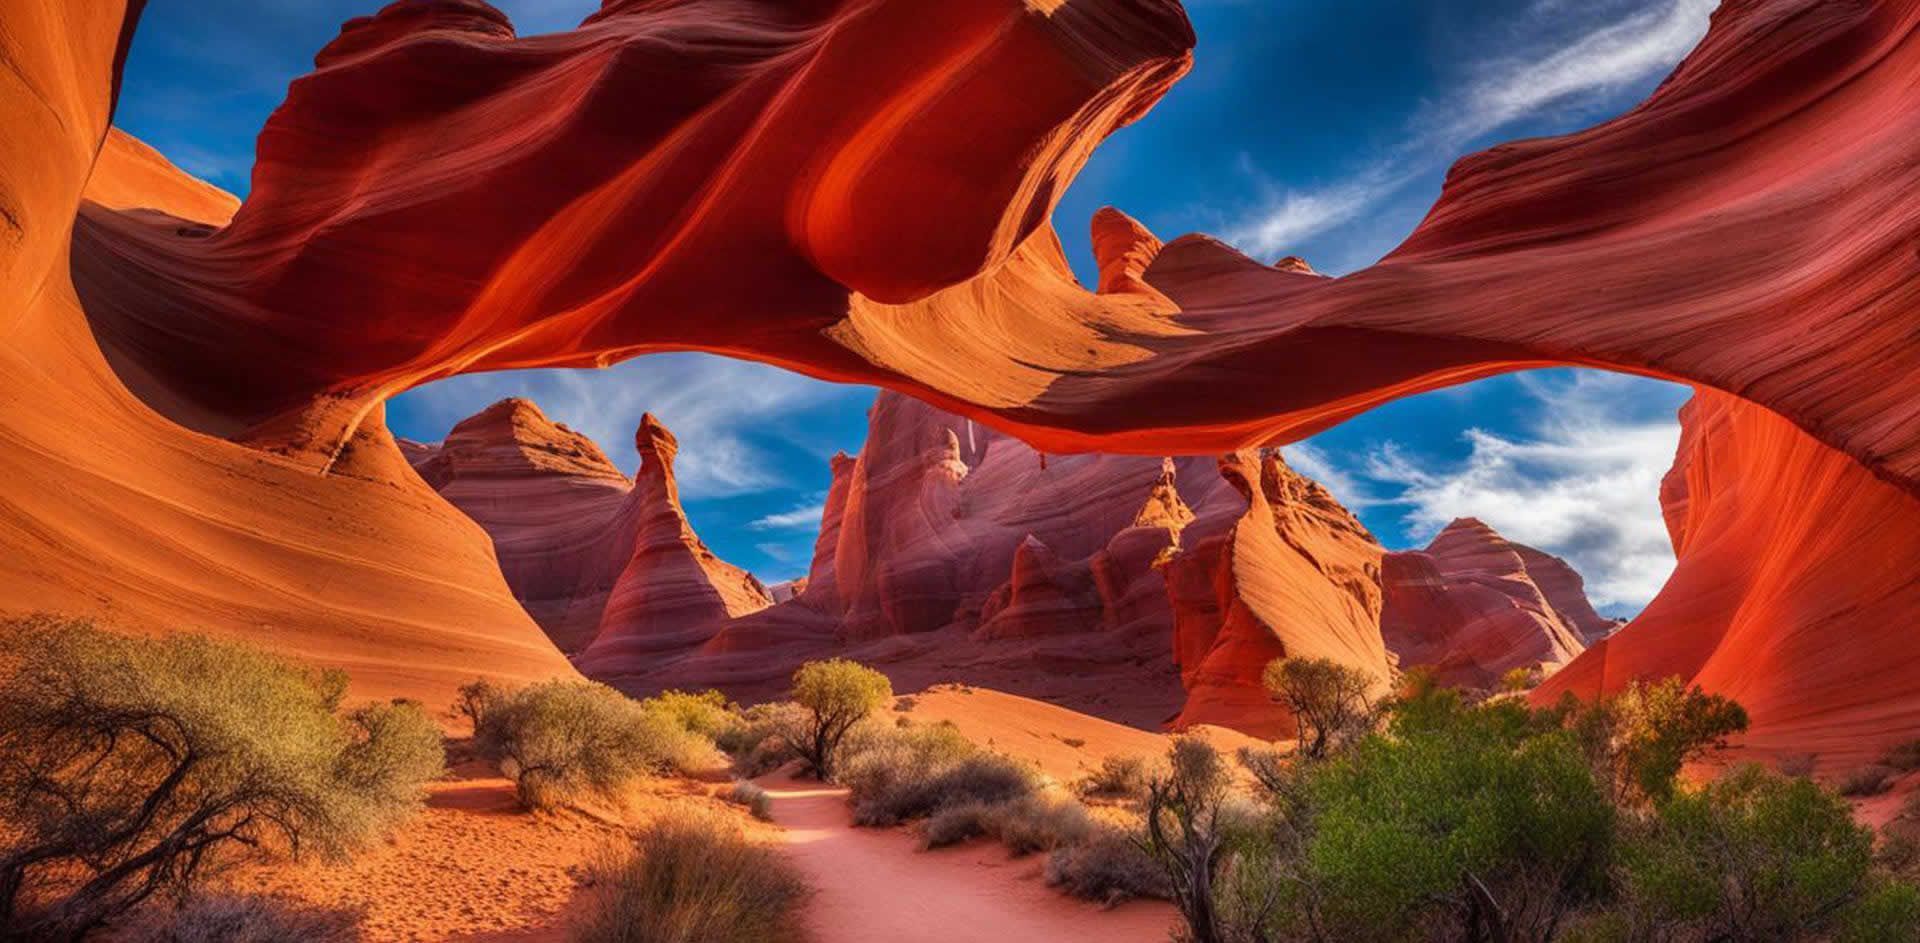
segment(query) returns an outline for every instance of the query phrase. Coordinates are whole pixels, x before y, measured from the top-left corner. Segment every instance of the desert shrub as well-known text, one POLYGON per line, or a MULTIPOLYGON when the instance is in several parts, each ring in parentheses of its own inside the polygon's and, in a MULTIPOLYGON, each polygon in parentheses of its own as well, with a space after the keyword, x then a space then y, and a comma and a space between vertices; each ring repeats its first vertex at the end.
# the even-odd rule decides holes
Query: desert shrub
POLYGON ((674 769, 694 769, 704 762, 709 745, 660 712, 653 711, 609 687, 597 683, 551 680, 509 693, 490 709, 475 736, 476 745, 514 781, 522 803, 530 809, 549 810, 593 797, 618 800, 639 779, 674 769))
POLYGON ((1193 943, 1220 943, 1231 938, 1231 931, 1219 917, 1214 889, 1227 849, 1228 834, 1220 819, 1232 781, 1230 768, 1219 752, 1204 740, 1191 737, 1175 738, 1166 755, 1167 772, 1149 780, 1146 812, 1146 835, 1141 847, 1160 865, 1174 904, 1180 909, 1193 943))
POLYGON ((641 701, 643 708, 665 716, 687 731, 717 743, 743 724, 738 708, 719 691, 710 689, 703 692, 693 693, 676 690, 669 690, 641 701))
POLYGON ((1500 679, 1498 689, 1505 693, 1517 693, 1527 691, 1539 686, 1543 677, 1538 667, 1516 667, 1505 672, 1500 679))
POLYGON ((1915 938, 1916 930, 1920 930, 1920 888, 1912 884, 1880 880, 1840 914, 1832 937, 1833 943, 1907 943, 1915 938))
POLYGON ((926 848, 944 847, 976 837, 989 837, 998 841, 1017 857, 1085 842, 1095 834, 1096 826, 1084 807, 1071 800, 1027 796, 1022 798, 995 803, 969 801, 942 808, 928 818, 923 839, 926 848))
POLYGON ((1913 740, 1898 744, 1890 748, 1883 759, 1882 764, 1900 772, 1912 772, 1920 769, 1920 740, 1913 740))
POLYGON ((1881 794, 1890 787, 1895 772, 1886 766, 1871 765, 1851 770, 1841 776, 1835 787, 1841 795, 1851 797, 1867 797, 1881 794))
POLYGON ((248 646, 183 635, 155 639, 117 636, 85 622, 37 616, 0 626, 0 820, 0 924, 20 937, 76 939, 155 896, 186 897, 212 869, 250 857, 281 852, 342 856, 376 837, 418 809, 427 780, 439 774, 444 758, 440 738, 418 706, 375 705, 339 716, 346 678, 336 672, 316 672, 248 646))
POLYGON ((1784 755, 1778 758, 1776 766, 1779 772, 1783 775, 1791 777, 1810 777, 1817 768, 1818 755, 1813 753, 1798 753, 1784 755))
POLYGON ((917 698, 910 696, 901 696, 896 698, 893 706, 893 710, 900 713, 908 713, 916 709, 918 703, 917 698))
POLYGON ((1398 939, 1418 927, 1457 926, 1459 939, 1547 939, 1558 920, 1603 893, 1611 855, 1615 810, 1573 739, 1562 731, 1522 736, 1508 711, 1491 706, 1464 712, 1452 726, 1400 739, 1369 738, 1312 776, 1307 786, 1312 814, 1311 834, 1302 847, 1307 882, 1316 889, 1317 920, 1339 939, 1398 939))
POLYGON ((476 731, 480 728, 488 711, 504 697, 506 692, 499 686, 482 677, 459 687, 452 709, 456 715, 467 719, 476 731))
POLYGON ((635 835, 631 846, 611 852, 592 869, 592 891, 577 939, 585 943, 692 943, 696 941, 727 941, 731 943, 772 943, 793 939, 798 907, 808 892, 804 879, 778 851, 752 841, 737 828, 712 814, 663 818, 635 835))
POLYGON ((1375 719, 1374 707, 1369 697, 1375 679, 1364 670, 1327 658, 1279 658, 1265 666, 1263 681, 1268 692, 1277 700, 1286 705, 1296 720, 1299 753, 1311 758, 1320 758, 1369 730, 1375 719))
POLYGON ((1689 688, 1677 677, 1650 684, 1634 681, 1611 702, 1587 712, 1599 719, 1612 718, 1612 740, 1608 763, 1615 776, 1616 788, 1623 797, 1637 795, 1656 802, 1671 795, 1683 765, 1726 747, 1728 736, 1747 730, 1748 715, 1740 705, 1725 697, 1707 694, 1697 686, 1689 688))
POLYGON ((971 802, 994 804, 1031 795, 1039 786, 1039 775, 1030 765, 1003 755, 982 750, 945 724, 887 732, 849 752, 840 780, 848 787, 855 825, 883 827, 933 815, 943 809, 971 802))
POLYGON ((741 780, 735 782, 722 796, 726 801, 745 807, 755 818, 764 821, 772 821, 771 799, 765 789, 749 781, 741 780))
POLYGON ((260 894, 198 894, 168 914, 164 921, 142 936, 156 943, 358 943, 363 938, 361 910, 321 906, 289 898, 260 894))
POLYGON ((754 778, 774 771, 795 759, 796 755, 788 744, 785 732, 798 729, 805 723, 802 709, 788 701, 753 706, 741 712, 739 722, 716 737, 715 744, 731 758, 733 775, 743 778, 754 778))
POLYGON ((1809 780, 1787 778, 1749 765, 1699 790, 1681 790, 1658 807, 1657 815, 1628 839, 1623 850, 1623 897, 1630 912, 1643 923, 1714 939, 1752 941, 1813 939, 1836 931, 1874 891, 1872 868, 1873 832, 1853 822, 1848 803, 1809 780))
POLYGON ((852 661, 836 658, 806 663, 794 674, 790 698, 806 712, 793 718, 800 722, 783 727, 783 735, 792 751, 805 762, 809 772, 823 780, 834 778, 842 741, 855 726, 892 698, 891 684, 884 674, 852 661))
POLYGON ((1151 765, 1146 757, 1135 755, 1110 755, 1103 758, 1099 767, 1086 775, 1077 785, 1077 792, 1086 797, 1137 799, 1146 797, 1151 765))
POLYGON ((1074 749, 1079 749, 1084 747, 1087 741, 1083 738, 1067 737, 1063 737, 1059 740, 1065 745, 1074 749))
POLYGON ((1165 899, 1170 896, 1166 875, 1159 862, 1145 851, 1137 837, 1119 827, 1099 827, 1091 837, 1082 842, 1059 847, 1050 854, 1044 870, 1046 883, 1072 896, 1111 905, 1135 898, 1165 899))

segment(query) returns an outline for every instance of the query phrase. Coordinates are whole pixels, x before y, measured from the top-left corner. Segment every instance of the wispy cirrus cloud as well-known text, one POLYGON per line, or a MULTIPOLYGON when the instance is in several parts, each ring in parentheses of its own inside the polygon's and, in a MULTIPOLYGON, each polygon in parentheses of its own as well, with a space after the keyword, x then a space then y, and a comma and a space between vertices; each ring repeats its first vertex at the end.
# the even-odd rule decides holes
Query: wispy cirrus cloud
POLYGON ((758 531, 810 529, 819 528, 824 514, 824 502, 816 502, 798 506, 788 511, 769 514, 758 518, 748 523, 747 528, 758 531))
POLYGON ((683 496, 691 500, 742 495, 785 485, 783 467, 755 441, 778 437, 776 430, 797 414, 845 402, 849 406, 870 394, 865 388, 830 384, 766 365, 699 354, 660 354, 637 358, 604 370, 548 369, 461 375, 406 393, 404 406, 424 425, 444 429, 503 397, 518 396, 533 400, 550 417, 592 438, 619 464, 631 472, 639 460, 632 441, 642 415, 651 411, 681 443, 674 467, 683 496))
MULTIPOLYGON (((1452 161, 1480 137, 1553 108, 1592 108, 1597 100, 1673 68, 1705 34, 1718 0, 1663 0, 1622 10, 1621 1, 1574 4, 1566 0, 1538 0, 1506 36, 1487 39, 1504 44, 1506 52, 1486 57, 1465 71, 1464 80, 1438 94, 1409 121, 1399 144, 1360 162, 1358 171, 1327 183, 1303 188, 1284 185, 1244 158, 1241 166, 1260 194, 1258 208, 1227 227, 1224 239, 1257 256, 1268 257, 1296 250, 1303 241, 1356 221, 1413 183, 1452 161)), ((1361 255, 1372 259, 1392 245, 1369 245, 1361 255)))
POLYGON ((1321 481, 1345 501, 1355 494, 1358 506, 1396 509, 1403 517, 1407 535, 1421 545, 1457 517, 1478 517, 1508 538, 1566 558, 1585 578, 1589 597, 1596 607, 1617 614, 1634 613, 1658 592, 1676 561, 1657 498, 1661 480, 1673 461, 1681 429, 1671 412, 1654 412, 1639 387, 1649 380, 1580 370, 1569 374, 1529 374, 1518 378, 1535 418, 1518 429, 1498 433, 1474 427, 1463 434, 1469 448, 1464 460, 1442 461, 1410 453, 1391 439, 1359 456, 1335 456, 1313 451, 1295 466, 1321 481))

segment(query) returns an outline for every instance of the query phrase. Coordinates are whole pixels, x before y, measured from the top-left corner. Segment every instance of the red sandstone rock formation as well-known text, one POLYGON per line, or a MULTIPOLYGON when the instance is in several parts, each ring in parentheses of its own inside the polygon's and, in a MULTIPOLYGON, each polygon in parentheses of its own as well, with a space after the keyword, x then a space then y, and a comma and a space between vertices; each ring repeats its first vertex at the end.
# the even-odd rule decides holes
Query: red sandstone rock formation
POLYGON ((749 573, 718 558, 696 535, 681 505, 671 465, 678 451, 678 441, 650 414, 643 417, 635 439, 642 462, 630 501, 629 520, 637 527, 629 557, 607 600, 596 637, 584 657, 599 662, 681 649, 707 640, 723 621, 767 608, 772 602, 763 584, 749 573))
MULTIPOLYGON (((1381 635, 1380 545, 1358 520, 1317 483, 1292 471, 1275 451, 1246 451, 1222 457, 1218 470, 1242 497, 1237 511, 1229 505, 1226 528, 1185 547, 1165 564, 1174 613, 1173 645, 1188 698, 1177 722, 1217 724, 1268 737, 1291 736, 1291 717, 1266 694, 1260 678, 1268 662, 1282 657, 1331 658, 1369 671, 1384 685, 1389 675, 1389 659, 1381 635)), ((1212 523, 1204 516, 1189 532, 1221 520, 1216 514, 1212 523)))
POLYGON ((1618 691, 1634 678, 1681 677, 1742 702, 1752 718, 1745 746, 1762 754, 1817 753, 1824 769, 1846 769, 1876 758, 1889 742, 1920 731, 1920 635, 1913 631, 1920 591, 1920 499, 1871 473, 1848 456, 1820 442, 1766 409, 1704 389, 1682 410, 1683 436, 1676 462, 1663 483, 1661 498, 1679 562, 1666 587, 1632 623, 1593 647, 1535 692, 1543 703, 1568 690, 1587 696, 1618 691))
MULTIPOLYGON (((1920 56, 1920 1, 1727 0, 1702 44, 1644 106, 1584 134, 1507 145, 1461 161, 1422 227, 1379 266, 1336 280, 1254 262, 1199 236, 1164 246, 1116 212, 1095 218, 1102 293, 1075 285, 1044 220, 1076 169, 1105 133, 1141 115, 1185 68, 1192 34, 1173 0, 774 3, 769 0, 631 0, 610 4, 576 32, 516 40, 500 14, 476 0, 407 0, 347 25, 262 133, 252 198, 221 228, 227 209, 182 183, 145 210, 128 209, 126 147, 104 150, 117 75, 140 5, 41 1, 0 6, 13 83, 0 92, 0 461, 0 583, 11 604, 87 609, 253 634, 268 626, 290 646, 444 680, 477 664, 555 665, 496 575, 477 571, 485 541, 432 495, 395 481, 402 457, 378 423, 384 397, 440 375, 493 367, 596 363, 658 349, 703 348, 905 390, 1053 449, 1212 452, 1303 436, 1385 399, 1515 368, 1570 363, 1694 381, 1760 403, 1714 433, 1782 498, 1736 515, 1726 493, 1709 502, 1737 533, 1800 538, 1738 559, 1691 529, 1681 570, 1713 605, 1664 594, 1660 611, 1698 610, 1664 645, 1610 640, 1578 676, 1612 683, 1642 661, 1618 651, 1689 650, 1647 661, 1756 697, 1756 742, 1912 733, 1917 724, 1897 691, 1878 709, 1823 679, 1834 637, 1870 665, 1904 665, 1908 643, 1879 629, 1910 616, 1914 552, 1902 543, 1920 487, 1916 245, 1920 240, 1920 111, 1910 107, 1920 56), (1761 469, 1764 451, 1848 496, 1817 535, 1866 533, 1881 565, 1844 566, 1805 530, 1815 498, 1761 469)), ((924 619, 915 598, 887 618, 924 619)))
POLYGON ((1445 684, 1489 689, 1511 668, 1558 668, 1586 648, 1586 631, 1576 617, 1602 622, 1579 590, 1578 574, 1557 558, 1508 541, 1477 519, 1456 519, 1423 550, 1387 554, 1382 563, 1382 580, 1386 601, 1381 628, 1386 644, 1405 666, 1431 665, 1445 684), (1556 593, 1550 597, 1542 581, 1555 583, 1556 593), (1576 615, 1563 614, 1556 606, 1567 603, 1576 615))
POLYGON ((351 672, 355 696, 412 696, 443 703, 456 685, 481 674, 516 680, 572 675, 571 669, 509 594, 486 534, 411 473, 375 409, 339 451, 333 473, 323 477, 269 454, 182 429, 131 395, 94 341, 64 266, 71 216, 85 183, 88 198, 147 219, 165 214, 181 230, 205 232, 227 220, 238 201, 190 177, 106 124, 116 50, 123 43, 123 9, 114 2, 5 4, 0 16, 14 83, 0 91, 0 269, 0 545, 0 605, 7 614, 43 609, 99 618, 126 630, 203 631, 244 639, 351 672))
POLYGON ((645 416, 636 436, 642 462, 637 481, 629 481, 592 440, 548 419, 535 404, 523 399, 506 399, 456 425, 440 446, 414 446, 413 465, 425 480, 492 535, 504 575, 521 602, 562 651, 572 654, 599 644, 601 653, 683 649, 704 640, 721 622, 771 605, 767 591, 752 575, 717 558, 695 534, 682 509, 671 468, 678 442, 654 417, 645 416))
POLYGON ((1167 640, 1171 616, 1158 564, 1194 517, 1187 502, 1205 506, 1224 500, 1244 506, 1206 460, 1104 455, 1043 456, 1018 440, 898 394, 882 392, 871 411, 867 444, 858 458, 837 457, 810 574, 793 598, 765 611, 734 620, 680 621, 689 630, 677 653, 664 648, 618 650, 597 643, 579 662, 589 674, 633 688, 717 684, 747 695, 777 690, 801 659, 847 653, 879 663, 904 686, 954 680, 1001 685, 1141 723, 1159 723, 1176 711, 1182 699, 1167 640))
POLYGON ((456 425, 439 446, 417 447, 409 458, 426 482, 491 534, 506 582, 531 616, 564 653, 583 649, 596 635, 609 596, 631 556, 637 531, 630 504, 631 483, 590 439, 549 420, 531 401, 509 398, 456 425))

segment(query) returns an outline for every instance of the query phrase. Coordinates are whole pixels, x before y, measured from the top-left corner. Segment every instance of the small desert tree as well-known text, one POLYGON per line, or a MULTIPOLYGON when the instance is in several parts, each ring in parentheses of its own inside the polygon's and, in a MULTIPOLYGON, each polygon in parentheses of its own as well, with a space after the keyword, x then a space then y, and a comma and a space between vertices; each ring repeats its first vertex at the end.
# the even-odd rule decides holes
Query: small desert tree
POLYGON ((1374 678, 1363 670, 1328 658, 1290 658, 1274 660, 1266 666, 1262 679, 1270 694, 1293 713, 1298 727, 1298 751, 1302 756, 1318 759, 1363 734, 1372 726, 1376 713, 1368 695, 1374 684, 1374 678))
POLYGON ((1677 677, 1654 683, 1632 682, 1622 694, 1594 706, 1579 706, 1569 701, 1557 709, 1568 717, 1567 725, 1581 743, 1599 775, 1613 787, 1616 799, 1628 803, 1661 801, 1672 795, 1683 765, 1726 747, 1729 737, 1748 728, 1748 715, 1738 703, 1721 696, 1708 694, 1698 687, 1687 688, 1677 677))
POLYGON ((617 801, 632 784, 645 777, 687 765, 704 744, 664 712, 651 710, 604 684, 553 679, 504 694, 485 711, 474 739, 482 754, 497 763, 505 775, 514 780, 521 802, 530 809, 553 809, 590 796, 617 801))
POLYGON ((339 856, 363 844, 418 808, 426 781, 440 772, 444 760, 439 731, 416 704, 375 704, 338 716, 344 676, 319 673, 250 647, 179 635, 156 639, 119 636, 78 621, 36 617, 0 626, 0 821, 0 924, 24 939, 78 940, 154 896, 185 897, 210 870, 256 853, 313 851, 339 856))
POLYGON ((833 776, 838 751, 849 730, 893 698, 890 681, 880 672, 850 660, 836 658, 805 663, 794 675, 790 698, 806 712, 781 733, 794 752, 800 756, 813 774, 825 781, 833 776))
POLYGON ((1164 869, 1176 904, 1185 920, 1192 943, 1220 943, 1230 938, 1217 913, 1214 883, 1229 848, 1220 815, 1232 783, 1230 768, 1219 752, 1206 741, 1188 736, 1175 739, 1167 754, 1167 773, 1153 778, 1148 785, 1145 837, 1141 847, 1164 869))

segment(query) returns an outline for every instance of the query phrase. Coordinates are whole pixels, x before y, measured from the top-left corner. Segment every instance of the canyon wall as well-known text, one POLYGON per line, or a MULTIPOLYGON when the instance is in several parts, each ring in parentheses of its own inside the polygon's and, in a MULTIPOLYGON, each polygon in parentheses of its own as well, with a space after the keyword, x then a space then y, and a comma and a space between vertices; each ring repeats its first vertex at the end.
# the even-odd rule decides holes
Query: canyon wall
MULTIPOLYGON (((1047 450, 1219 454, 1298 439, 1382 401, 1503 371, 1563 363, 1675 379, 1740 397, 1693 447, 1708 469, 1749 470, 1740 488, 1689 492, 1681 578, 1635 626, 1574 662, 1563 685, 1601 691, 1642 670, 1679 670, 1756 702, 1752 744, 1857 749, 1920 732, 1906 687, 1874 676, 1844 691, 1823 666, 1908 666, 1913 562, 1905 542, 1920 484, 1920 272, 1920 111, 1910 107, 1920 64, 1920 0, 1724 0, 1702 42, 1642 106, 1581 134, 1507 144, 1461 160, 1422 225, 1380 264, 1337 280, 1250 259, 1202 235, 1162 242, 1115 210, 1096 215, 1097 290, 1075 283, 1048 222, 1057 199, 1100 140, 1143 115, 1187 69, 1195 37, 1174 0, 778 2, 760 0, 629 0, 607 4, 574 31, 524 38, 480 0, 403 0, 345 25, 262 131, 250 198, 238 208, 110 131, 112 105, 140 3, 27 0, 0 6, 9 64, 0 97, 0 490, 0 583, 9 607, 70 610, 158 628, 199 625, 356 668, 380 689, 434 694, 477 668, 536 676, 568 668, 509 593, 487 536, 415 477, 380 422, 386 397, 440 377, 479 369, 604 363, 660 349, 705 349, 902 391, 1047 450), (1747 559, 1723 560, 1710 524, 1746 539, 1747 559), (1832 542, 1855 537, 1873 563, 1851 566, 1832 542)), ((1012 612, 1075 608, 1061 548, 1042 538, 1006 595, 1012 612)), ((703 642, 717 652, 820 637, 821 624, 769 620, 703 642)), ((1268 540, 1265 523, 1235 528, 1233 560, 1268 540)), ((918 599, 885 616, 912 625, 927 617, 918 599)))
POLYGON ((903 689, 956 680, 1012 689, 1142 725, 1210 723, 1275 737, 1290 732, 1290 720, 1261 687, 1261 671, 1275 657, 1328 657, 1363 668, 1385 686, 1394 665, 1434 664, 1451 683, 1489 688, 1511 667, 1559 666, 1585 645, 1530 573, 1551 572, 1562 601, 1596 620, 1570 567, 1479 525, 1449 527, 1426 552, 1390 553, 1325 488, 1289 468, 1276 451, 1251 450, 1214 459, 1092 455, 1045 456, 1018 440, 899 394, 882 392, 870 412, 867 444, 858 457, 837 456, 809 576, 777 602, 755 588, 742 603, 729 594, 759 584, 706 549, 674 496, 671 434, 648 416, 641 424, 642 482, 631 489, 594 444, 551 422, 526 400, 506 400, 455 426, 443 445, 414 447, 420 473, 493 534, 509 582, 530 611, 588 675, 634 691, 717 685, 738 696, 776 696, 802 660, 841 654, 881 665, 903 689), (1420 561, 1430 579, 1393 579, 1402 561, 1420 561))

